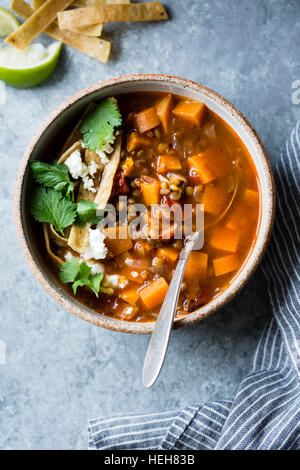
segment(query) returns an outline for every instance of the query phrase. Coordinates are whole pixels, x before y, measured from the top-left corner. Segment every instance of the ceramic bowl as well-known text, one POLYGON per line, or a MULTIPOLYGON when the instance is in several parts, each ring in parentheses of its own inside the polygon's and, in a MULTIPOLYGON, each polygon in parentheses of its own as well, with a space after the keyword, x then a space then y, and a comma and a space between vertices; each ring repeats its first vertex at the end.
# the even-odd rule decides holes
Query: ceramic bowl
POLYGON ((36 277, 47 291, 54 297, 61 306, 83 319, 95 325, 118 331, 132 333, 152 333, 154 323, 140 323, 126 322, 101 315, 82 305, 63 290, 47 266, 47 262, 42 258, 33 234, 31 222, 27 208, 27 200, 30 193, 29 162, 35 159, 39 159, 47 152, 53 153, 54 148, 59 149, 58 144, 63 142, 63 138, 72 127, 88 103, 100 100, 109 96, 117 96, 125 93, 136 92, 166 92, 201 101, 230 125, 235 131, 246 146, 254 162, 259 179, 262 202, 258 234, 256 242, 247 260, 228 288, 208 304, 196 311, 176 321, 175 327, 187 326, 204 319, 220 309, 237 294, 249 279, 258 265, 268 242, 273 224, 275 201, 275 192, 272 171, 265 151, 255 131, 239 111, 230 103, 215 92, 201 85, 182 78, 157 74, 140 74, 119 77, 100 82, 79 92, 59 106, 42 125, 27 148, 21 162, 17 178, 15 193, 15 218, 18 236, 25 256, 36 277))

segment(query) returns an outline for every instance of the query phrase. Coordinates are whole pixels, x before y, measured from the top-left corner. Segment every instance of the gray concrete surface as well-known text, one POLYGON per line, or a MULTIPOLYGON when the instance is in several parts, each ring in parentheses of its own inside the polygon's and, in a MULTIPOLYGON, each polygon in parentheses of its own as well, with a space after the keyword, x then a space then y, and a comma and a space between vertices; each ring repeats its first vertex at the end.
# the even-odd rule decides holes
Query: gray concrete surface
MULTIPOLYGON (((125 412, 146 412, 178 408, 188 404, 230 397, 235 393, 243 376, 248 372, 259 336, 270 312, 263 279, 258 272, 239 296, 215 316, 198 325, 173 333, 166 365, 158 382, 151 390, 145 390, 141 383, 141 368, 149 338, 129 336, 98 329, 76 318, 59 307, 38 284, 25 261, 16 238, 13 216, 13 192, 17 169, 24 149, 40 124, 57 105, 77 91, 99 80, 131 72, 164 72, 196 80, 216 90, 230 100, 243 112, 258 131, 274 165, 278 156, 280 146, 300 116, 300 107, 291 103, 292 83, 300 77, 299 49, 300 33, 300 5, 298 1, 273 0, 164 0, 172 19, 164 24, 108 25, 104 34, 113 40, 112 58, 108 65, 103 65, 69 48, 64 48, 56 73, 44 86, 33 90, 16 90, 8 87, 6 105, 0 105, 0 157, 2 172, 0 183, 0 212, 1 216, 0 247, 0 342, 7 344, 6 365, 0 365, 0 449, 85 449, 87 445, 87 418, 125 412)), ((0 0, 1 6, 8 6, 8 0, 0 0)))

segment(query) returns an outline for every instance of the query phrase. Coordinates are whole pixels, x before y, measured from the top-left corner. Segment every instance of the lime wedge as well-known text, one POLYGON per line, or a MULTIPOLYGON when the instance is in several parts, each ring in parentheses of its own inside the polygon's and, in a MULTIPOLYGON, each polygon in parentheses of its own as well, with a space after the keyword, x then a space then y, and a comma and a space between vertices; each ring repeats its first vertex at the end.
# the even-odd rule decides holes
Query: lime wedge
POLYGON ((45 48, 42 44, 34 43, 30 45, 24 50, 19 50, 9 46, 4 46, 0 47, 0 80, 13 87, 20 88, 30 88, 35 87, 41 84, 49 78, 55 70, 61 49, 61 42, 56 42, 45 48))
POLYGON ((16 19, 14 15, 4 8, 0 6, 0 37, 5 37, 13 33, 20 25, 19 21, 16 19))

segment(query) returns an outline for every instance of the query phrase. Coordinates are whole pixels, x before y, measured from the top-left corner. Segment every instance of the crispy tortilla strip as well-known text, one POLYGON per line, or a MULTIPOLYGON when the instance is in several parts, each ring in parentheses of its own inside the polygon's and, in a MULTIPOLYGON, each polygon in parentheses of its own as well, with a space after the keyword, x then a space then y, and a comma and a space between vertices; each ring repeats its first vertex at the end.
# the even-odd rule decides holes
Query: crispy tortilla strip
POLYGON ((115 175, 117 171, 120 162, 121 154, 121 149, 122 137, 120 134, 116 142, 114 151, 112 154, 109 162, 106 166, 104 170, 99 188, 96 197, 94 201, 97 205, 97 210, 103 210, 106 206, 111 195, 115 175))
MULTIPOLYGON (((96 25, 92 25, 81 27, 75 27, 70 31, 72 31, 94 37, 100 37, 102 33, 103 25, 99 24, 94 24, 96 25)), ((47 0, 33 0, 32 4, 34 9, 36 10, 42 6, 47 0)))
POLYGON ((63 11, 58 13, 58 24, 61 29, 69 29, 75 26, 81 26, 99 23, 126 21, 136 22, 139 21, 150 21, 167 20, 168 16, 166 10, 160 2, 152 2, 148 3, 143 3, 124 5, 102 5, 63 11))
POLYGON ((88 241, 89 235, 90 224, 86 224, 84 227, 80 227, 76 224, 72 225, 68 241, 68 245, 76 252, 82 255, 84 255, 88 241))
POLYGON ((60 164, 64 163, 71 154, 77 150, 80 150, 82 142, 81 141, 77 141, 59 157, 58 162, 60 164))
POLYGON ((130 4, 130 0, 74 0, 72 5, 79 7, 85 7, 92 6, 103 5, 108 4, 106 5, 119 4, 130 4))
POLYGON ((51 223, 48 227, 48 233, 50 238, 53 242, 53 243, 59 247, 66 247, 68 243, 68 239, 65 237, 64 237, 57 233, 52 224, 51 223))
POLYGON ((70 30, 74 32, 92 37, 100 37, 102 34, 103 28, 103 24, 93 24, 95 25, 81 26, 75 27, 70 30))
POLYGON ((45 242, 46 249, 49 256, 52 260, 56 266, 60 267, 63 262, 64 261, 53 253, 50 246, 49 231, 49 224, 43 223, 43 230, 44 234, 45 242))
MULTIPOLYGON (((107 41, 68 31, 61 31, 55 23, 53 23, 44 30, 49 36, 94 58, 95 59, 105 63, 108 61, 111 49, 111 43, 107 41)), ((10 7, 14 12, 23 18, 27 19, 35 12, 30 5, 23 0, 12 0, 10 7)))
POLYGON ((5 40, 6 43, 19 49, 25 49, 28 45, 32 43, 34 39, 48 27, 56 18, 58 12, 63 10, 72 4, 72 0, 48 0, 36 10, 25 23, 24 23, 13 33, 5 40))

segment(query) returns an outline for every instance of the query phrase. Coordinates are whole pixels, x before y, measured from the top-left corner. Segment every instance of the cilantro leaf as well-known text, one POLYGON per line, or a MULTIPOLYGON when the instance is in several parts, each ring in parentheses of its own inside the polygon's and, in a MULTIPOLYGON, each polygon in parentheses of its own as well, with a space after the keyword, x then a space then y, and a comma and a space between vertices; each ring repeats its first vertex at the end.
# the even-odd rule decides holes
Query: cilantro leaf
POLYGON ((34 191, 31 202, 30 213, 37 221, 52 224, 56 230, 64 236, 64 229, 73 224, 76 218, 76 204, 66 198, 60 193, 51 188, 47 189, 43 187, 37 187, 34 191))
POLYGON ((61 265, 59 275, 60 280, 64 283, 68 283, 73 282, 72 287, 74 295, 76 295, 78 287, 86 286, 90 288, 95 294, 98 297, 101 282, 103 278, 103 273, 92 274, 91 267, 88 266, 86 262, 79 263, 79 259, 72 257, 70 261, 66 261, 61 265))
POLYGON ((113 136, 115 129, 121 126, 122 122, 122 118, 116 103, 113 101, 107 99, 107 100, 102 101, 96 110, 85 118, 81 127, 81 132, 83 135, 83 144, 91 150, 99 150, 109 142, 113 136))
POLYGON ((94 203, 89 201, 83 200, 77 203, 77 217, 76 224, 81 227, 84 227, 87 222, 91 223, 92 225, 97 224, 101 221, 103 217, 98 217, 96 214, 97 206, 98 205, 94 203))
POLYGON ((56 163, 51 165, 40 161, 32 161, 31 166, 33 176, 36 182, 46 187, 52 188, 57 191, 62 192, 68 196, 74 191, 74 185, 71 181, 69 177, 69 171, 68 167, 64 164, 60 164, 56 163))
POLYGON ((60 269, 60 272, 59 276, 62 282, 64 283, 75 282, 76 279, 79 273, 79 262, 78 258, 72 257, 70 261, 67 261, 63 263, 60 269))

